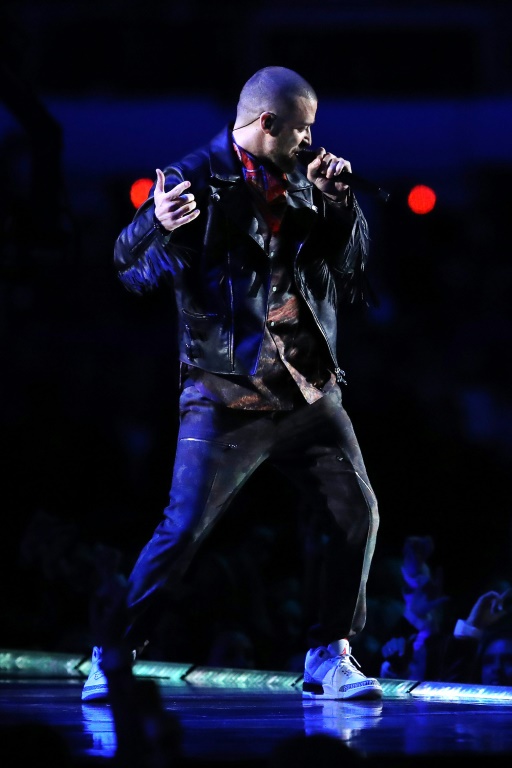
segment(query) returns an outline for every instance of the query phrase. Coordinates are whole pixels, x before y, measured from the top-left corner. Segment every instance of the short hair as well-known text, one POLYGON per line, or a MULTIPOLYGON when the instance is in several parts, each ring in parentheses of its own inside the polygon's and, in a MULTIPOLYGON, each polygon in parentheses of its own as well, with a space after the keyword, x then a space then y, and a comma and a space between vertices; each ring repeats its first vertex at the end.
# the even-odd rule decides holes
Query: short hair
POLYGON ((292 110, 297 98, 304 98, 317 102, 317 95, 312 86, 298 73, 288 68, 277 66, 268 66, 257 71, 245 84, 241 90, 237 107, 237 120, 247 121, 251 118, 255 119, 264 111, 272 111, 278 113, 281 109, 292 110))

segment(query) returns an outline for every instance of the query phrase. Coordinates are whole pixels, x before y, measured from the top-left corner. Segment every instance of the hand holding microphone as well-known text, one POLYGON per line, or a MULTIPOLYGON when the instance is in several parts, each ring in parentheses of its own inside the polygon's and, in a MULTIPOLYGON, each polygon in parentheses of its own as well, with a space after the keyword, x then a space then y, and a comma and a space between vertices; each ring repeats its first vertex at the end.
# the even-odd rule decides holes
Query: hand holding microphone
POLYGON ((348 187, 372 194, 385 203, 390 199, 390 193, 374 183, 352 172, 350 162, 326 152, 325 148, 321 147, 316 150, 306 149, 298 151, 299 162, 306 166, 308 178, 324 193, 331 196, 341 198, 348 187))
MULTIPOLYGON (((351 167, 349 162, 326 151, 323 147, 319 147, 314 154, 313 158, 308 162, 307 173, 308 178, 322 192, 329 197, 333 198, 340 202, 345 200, 349 191, 349 186, 342 181, 341 176, 342 171, 351 172, 351 167)), ((301 153, 298 158, 301 159, 301 153)))

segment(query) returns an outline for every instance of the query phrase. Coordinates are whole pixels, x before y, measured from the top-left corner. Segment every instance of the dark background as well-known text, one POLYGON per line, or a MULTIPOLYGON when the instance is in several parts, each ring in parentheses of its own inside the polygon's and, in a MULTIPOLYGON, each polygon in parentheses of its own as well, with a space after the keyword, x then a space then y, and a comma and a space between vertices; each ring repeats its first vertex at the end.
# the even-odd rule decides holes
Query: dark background
MULTIPOLYGON (((60 648, 75 641, 44 630, 54 598, 70 625, 84 623, 89 584, 86 574, 98 542, 119 552, 125 572, 155 526, 167 499, 176 427, 177 373, 172 300, 163 291, 139 300, 118 283, 112 264, 113 241, 135 212, 129 197, 130 184, 206 141, 234 116, 239 89, 256 69, 273 63, 296 69, 314 85, 320 100, 313 141, 351 160, 353 168, 392 192, 386 205, 360 192, 372 237, 369 276, 380 304, 365 311, 347 311, 339 349, 349 383, 344 394, 380 504, 381 527, 370 594, 380 595, 379 562, 400 556, 405 536, 431 534, 436 542, 434 561, 443 567, 446 591, 463 611, 493 579, 510 578, 511 526, 509 482, 512 439, 510 351, 512 267, 509 228, 512 205, 512 11, 502 2, 236 2, 4 1, 0 15, 1 87, 0 111, 1 203, 0 299, 2 480, 2 645, 60 648), (428 215, 414 215, 407 206, 407 194, 414 184, 428 184, 437 192, 437 206, 428 215), (72 551, 64 566, 58 558, 72 551)), ((275 526, 283 570, 299 568, 302 548, 297 520, 298 498, 265 469, 239 497, 209 546, 237 545, 256 522, 275 526)))

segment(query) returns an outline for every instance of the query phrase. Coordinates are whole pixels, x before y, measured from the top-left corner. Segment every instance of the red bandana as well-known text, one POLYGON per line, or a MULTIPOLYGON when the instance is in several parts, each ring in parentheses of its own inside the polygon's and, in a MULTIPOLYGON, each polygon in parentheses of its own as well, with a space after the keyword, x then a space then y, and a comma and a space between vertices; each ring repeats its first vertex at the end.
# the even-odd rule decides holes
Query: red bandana
POLYGON ((283 173, 279 176, 274 174, 254 157, 234 143, 235 150, 242 164, 244 179, 260 193, 262 205, 261 209, 272 232, 275 233, 279 230, 286 205, 286 196, 287 176, 283 173))

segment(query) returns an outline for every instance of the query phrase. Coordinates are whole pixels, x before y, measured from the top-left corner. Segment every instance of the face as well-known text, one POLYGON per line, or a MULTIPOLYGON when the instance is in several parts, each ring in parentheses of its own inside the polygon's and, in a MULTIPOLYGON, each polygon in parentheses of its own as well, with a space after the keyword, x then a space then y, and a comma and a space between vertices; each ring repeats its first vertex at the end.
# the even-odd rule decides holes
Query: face
POLYGON ((297 151, 311 146, 311 127, 314 123, 317 107, 317 101, 301 98, 296 101, 294 110, 287 112, 283 110, 276 116, 272 132, 267 137, 266 155, 273 163, 285 173, 293 171, 297 164, 297 151))
POLYGON ((512 686, 512 639, 506 638, 493 640, 486 648, 482 657, 481 670, 481 682, 485 685, 491 685, 512 686))

